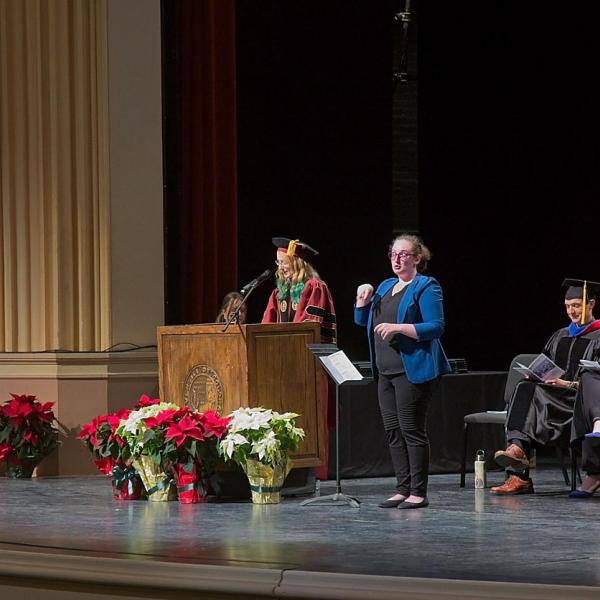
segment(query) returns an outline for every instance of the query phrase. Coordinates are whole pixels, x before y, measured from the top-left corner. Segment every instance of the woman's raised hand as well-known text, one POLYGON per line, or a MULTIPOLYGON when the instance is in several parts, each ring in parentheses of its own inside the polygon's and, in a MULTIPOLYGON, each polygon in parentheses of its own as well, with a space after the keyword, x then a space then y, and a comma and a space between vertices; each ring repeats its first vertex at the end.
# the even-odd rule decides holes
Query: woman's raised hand
POLYGON ((357 288, 356 305, 357 309, 358 308, 365 306, 370 300, 374 292, 373 286, 367 283, 361 285, 357 288))

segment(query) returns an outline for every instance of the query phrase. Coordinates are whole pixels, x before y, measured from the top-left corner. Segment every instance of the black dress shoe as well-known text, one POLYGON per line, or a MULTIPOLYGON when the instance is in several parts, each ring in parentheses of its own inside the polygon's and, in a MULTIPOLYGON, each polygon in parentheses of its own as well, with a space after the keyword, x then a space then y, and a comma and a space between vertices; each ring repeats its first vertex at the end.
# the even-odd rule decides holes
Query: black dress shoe
POLYGON ((403 502, 398 504, 397 508, 400 509, 410 509, 423 508, 428 506, 429 504, 427 498, 425 498, 421 501, 416 503, 412 502, 403 501, 403 502))
POLYGON ((402 503, 406 500, 404 499, 400 499, 402 500, 386 500, 379 503, 378 506, 381 508, 396 508, 402 503))

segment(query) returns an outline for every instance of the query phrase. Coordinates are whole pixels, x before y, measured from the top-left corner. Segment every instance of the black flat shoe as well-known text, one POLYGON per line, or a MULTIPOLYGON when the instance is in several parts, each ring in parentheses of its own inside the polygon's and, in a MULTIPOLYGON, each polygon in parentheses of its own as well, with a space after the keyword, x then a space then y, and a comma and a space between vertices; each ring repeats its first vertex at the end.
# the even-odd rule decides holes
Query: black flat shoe
POLYGON ((403 502, 398 504, 397 508, 400 509, 414 509, 427 507, 429 504, 427 497, 420 502, 417 503, 404 501, 403 502))
POLYGON ((378 506, 381 508, 396 508, 402 503, 406 500, 404 499, 400 500, 386 500, 379 503, 378 506))

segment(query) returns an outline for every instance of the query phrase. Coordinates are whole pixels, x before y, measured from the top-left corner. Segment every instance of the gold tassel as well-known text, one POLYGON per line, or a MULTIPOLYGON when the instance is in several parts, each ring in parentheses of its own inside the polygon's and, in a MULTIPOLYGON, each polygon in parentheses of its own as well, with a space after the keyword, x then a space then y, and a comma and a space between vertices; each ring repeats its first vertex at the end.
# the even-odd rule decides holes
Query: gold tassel
POLYGON ((583 291, 583 296, 582 300, 583 304, 580 324, 583 325, 585 322, 586 311, 587 297, 587 281, 584 280, 583 291))
POLYGON ((290 256, 295 256, 296 246, 298 245, 299 241, 300 240, 290 240, 289 245, 288 243, 287 255, 290 256))

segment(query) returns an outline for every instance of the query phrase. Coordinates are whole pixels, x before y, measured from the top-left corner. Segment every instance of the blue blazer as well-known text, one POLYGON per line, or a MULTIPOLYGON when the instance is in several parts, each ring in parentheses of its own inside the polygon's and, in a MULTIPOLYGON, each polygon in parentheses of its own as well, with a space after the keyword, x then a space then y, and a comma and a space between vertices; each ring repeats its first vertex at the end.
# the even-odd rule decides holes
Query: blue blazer
MULTIPOLYGON (((441 285, 433 278, 418 273, 406 289, 399 305, 396 322, 414 324, 418 336, 416 340, 404 335, 397 335, 395 341, 403 362, 408 380, 414 383, 423 383, 434 379, 443 374, 450 373, 451 369, 439 339, 443 333, 445 325, 443 310, 443 299, 441 285)), ((373 323, 373 308, 388 291, 398 282, 398 278, 389 278, 380 284, 367 305, 355 309, 354 319, 356 324, 367 327, 370 356, 374 377, 378 376, 375 360, 373 323)))

